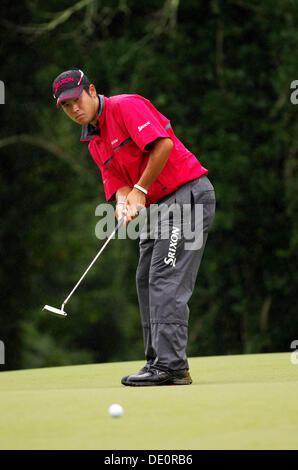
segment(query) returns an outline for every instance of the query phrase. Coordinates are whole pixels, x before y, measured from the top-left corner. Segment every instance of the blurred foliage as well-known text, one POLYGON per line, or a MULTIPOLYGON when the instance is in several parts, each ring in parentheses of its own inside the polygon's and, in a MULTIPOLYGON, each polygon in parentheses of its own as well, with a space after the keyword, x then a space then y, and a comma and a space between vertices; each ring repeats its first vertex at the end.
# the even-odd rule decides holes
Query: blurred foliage
POLYGON ((297 296, 298 208, 297 175, 297 108, 290 101, 290 83, 298 77, 296 50, 298 39, 298 4, 291 0, 210 0, 167 0, 146 2, 142 0, 60 0, 11 2, 2 0, 0 53, 2 57, 1 78, 5 82, 6 104, 1 109, 0 149, 1 153, 0 192, 3 213, 0 226, 1 268, 1 322, 0 337, 6 344, 6 369, 98 362, 143 359, 143 349, 135 282, 138 248, 138 241, 117 239, 112 242, 67 305, 68 318, 58 319, 40 311, 44 304, 59 306, 102 245, 95 235, 95 209, 104 199, 100 173, 89 154, 86 144, 79 142, 80 129, 57 110, 51 92, 51 83, 58 73, 74 66, 82 68, 102 94, 137 93, 149 98, 171 121, 175 132, 207 168, 217 196, 217 211, 190 305, 189 355, 252 353, 289 350, 291 341, 298 336, 297 296))

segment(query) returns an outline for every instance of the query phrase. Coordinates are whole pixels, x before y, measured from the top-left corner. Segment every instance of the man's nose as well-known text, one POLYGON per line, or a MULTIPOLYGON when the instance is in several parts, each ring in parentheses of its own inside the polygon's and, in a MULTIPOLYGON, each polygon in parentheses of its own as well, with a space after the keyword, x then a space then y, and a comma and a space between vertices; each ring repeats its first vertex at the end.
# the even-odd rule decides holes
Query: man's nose
POLYGON ((79 108, 77 103, 75 102, 73 102, 73 104, 72 109, 75 114, 77 112, 79 108))

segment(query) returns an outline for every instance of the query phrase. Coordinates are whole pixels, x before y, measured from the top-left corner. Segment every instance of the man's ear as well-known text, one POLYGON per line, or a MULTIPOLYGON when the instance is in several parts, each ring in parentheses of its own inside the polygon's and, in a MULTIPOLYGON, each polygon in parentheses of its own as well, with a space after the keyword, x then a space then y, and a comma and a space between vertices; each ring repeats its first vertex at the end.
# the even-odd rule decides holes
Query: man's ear
POLYGON ((92 84, 90 84, 89 88, 89 92, 93 98, 94 97, 97 96, 97 92, 95 86, 92 84))

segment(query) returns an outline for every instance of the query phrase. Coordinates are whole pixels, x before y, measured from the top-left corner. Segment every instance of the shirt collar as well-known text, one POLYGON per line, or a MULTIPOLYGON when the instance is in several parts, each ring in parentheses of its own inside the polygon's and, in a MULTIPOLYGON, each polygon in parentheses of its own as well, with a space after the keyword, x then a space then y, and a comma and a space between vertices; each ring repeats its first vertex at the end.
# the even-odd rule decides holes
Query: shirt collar
POLYGON ((100 134, 100 130, 99 126, 103 123, 104 113, 104 96, 99 94, 98 93, 99 103, 98 114, 97 118, 98 124, 96 128, 89 123, 85 125, 82 126, 81 138, 80 139, 81 141, 92 140, 93 136, 97 134, 97 135, 100 134))

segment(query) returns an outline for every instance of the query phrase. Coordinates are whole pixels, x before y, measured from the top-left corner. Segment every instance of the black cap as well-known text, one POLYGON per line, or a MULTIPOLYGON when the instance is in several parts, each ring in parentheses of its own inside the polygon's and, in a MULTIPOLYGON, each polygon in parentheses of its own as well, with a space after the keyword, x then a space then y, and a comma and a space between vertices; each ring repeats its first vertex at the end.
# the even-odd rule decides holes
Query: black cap
POLYGON ((53 83, 53 95, 57 102, 57 108, 60 103, 69 99, 74 99, 78 98, 81 94, 84 88, 89 88, 90 83, 86 75, 78 68, 75 68, 64 72, 57 76, 53 83))

